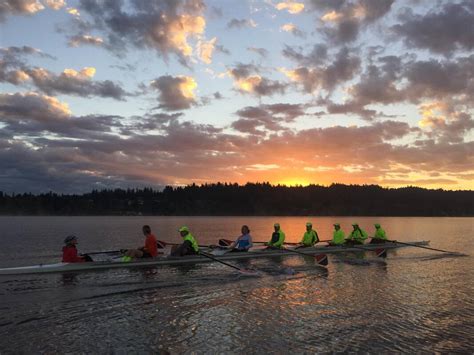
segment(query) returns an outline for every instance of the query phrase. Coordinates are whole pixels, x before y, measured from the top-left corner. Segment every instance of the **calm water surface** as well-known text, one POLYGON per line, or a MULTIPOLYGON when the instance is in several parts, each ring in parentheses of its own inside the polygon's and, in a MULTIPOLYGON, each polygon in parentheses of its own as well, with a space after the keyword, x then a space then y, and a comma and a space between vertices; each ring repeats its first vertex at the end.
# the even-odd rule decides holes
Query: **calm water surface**
MULTIPOLYGON (((192 266, 122 269, 67 274, 0 276, 0 353, 195 353, 244 353, 403 352, 474 352, 474 257, 455 257, 417 248, 408 248, 390 252, 386 259, 376 258, 373 253, 330 255, 327 269, 316 266, 312 258, 296 256, 231 262, 238 266, 261 269, 261 277, 244 277, 221 264, 204 264, 192 266)), ((299 241, 308 219, 313 221, 321 239, 330 239, 333 222, 340 222, 347 233, 353 218, 247 217, 0 217, 0 267, 20 266, 59 261, 63 237, 72 233, 79 237, 79 248, 82 252, 136 247, 142 245, 141 225, 150 224, 158 239, 179 242, 177 227, 188 225, 201 244, 215 243, 218 238, 235 238, 243 223, 250 226, 254 240, 269 240, 273 223, 279 221, 289 241, 299 241)), ((474 254, 474 218, 391 218, 357 217, 358 223, 372 235, 373 223, 380 222, 391 238, 403 241, 430 240, 432 247, 474 254)))

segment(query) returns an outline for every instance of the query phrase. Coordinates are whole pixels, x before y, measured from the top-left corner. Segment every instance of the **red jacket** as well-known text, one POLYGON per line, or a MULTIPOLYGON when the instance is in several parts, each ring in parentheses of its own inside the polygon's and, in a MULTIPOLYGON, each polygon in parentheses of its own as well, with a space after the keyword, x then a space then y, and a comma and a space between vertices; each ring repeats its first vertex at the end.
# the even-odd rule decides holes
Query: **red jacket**
POLYGON ((69 246, 64 246, 63 249, 63 255, 62 262, 68 263, 83 262, 85 261, 83 257, 79 256, 78 255, 77 248, 73 245, 69 246))

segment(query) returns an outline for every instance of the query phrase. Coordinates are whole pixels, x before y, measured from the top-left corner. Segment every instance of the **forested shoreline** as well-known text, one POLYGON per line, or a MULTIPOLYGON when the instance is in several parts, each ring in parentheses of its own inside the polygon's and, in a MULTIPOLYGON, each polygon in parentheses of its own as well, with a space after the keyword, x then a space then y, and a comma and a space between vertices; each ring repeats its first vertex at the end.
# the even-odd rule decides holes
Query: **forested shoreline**
POLYGON ((259 216, 276 215, 365 216, 474 216, 474 191, 467 190, 459 191, 434 190, 415 187, 393 188, 385 188, 375 185, 353 185, 333 184, 329 186, 310 185, 290 187, 265 183, 249 183, 244 185, 221 183, 216 184, 192 185, 181 187, 166 186, 162 191, 149 188, 133 189, 95 190, 89 193, 80 194, 58 194, 54 193, 34 194, 7 194, 0 191, 0 215, 166 215, 213 216, 236 215, 254 215, 259 216))

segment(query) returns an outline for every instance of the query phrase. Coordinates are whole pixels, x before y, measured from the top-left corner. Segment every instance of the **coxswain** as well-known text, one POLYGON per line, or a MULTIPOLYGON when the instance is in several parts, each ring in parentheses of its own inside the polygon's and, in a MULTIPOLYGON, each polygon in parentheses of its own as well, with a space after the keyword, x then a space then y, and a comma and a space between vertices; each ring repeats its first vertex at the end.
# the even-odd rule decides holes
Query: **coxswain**
POLYGON ((274 231, 272 234, 271 240, 264 244, 271 248, 283 248, 283 246, 285 238, 285 234, 280 228, 280 227, 279 223, 275 223, 274 226, 274 231))
POLYGON ((145 236, 145 241, 144 246, 137 249, 130 249, 125 252, 125 256, 121 259, 124 261, 129 261, 134 258, 152 258, 158 256, 157 244, 157 240, 154 234, 152 234, 151 229, 149 225, 144 225, 142 228, 143 235, 145 236))
POLYGON ((345 235, 342 229, 341 228, 339 223, 336 223, 332 226, 334 226, 333 237, 329 244, 331 246, 343 245, 345 242, 345 235))
POLYGON ((387 238, 385 230, 381 228, 380 224, 376 223, 375 225, 374 223, 375 228, 375 232, 373 237, 372 238, 370 243, 373 244, 385 243, 387 240, 387 238))
POLYGON ((183 243, 177 247, 173 249, 170 255, 175 256, 194 255, 199 253, 199 247, 197 242, 190 232, 188 227, 184 226, 178 229, 180 234, 183 239, 183 243))
POLYGON ((363 230, 359 227, 358 223, 353 223, 352 226, 353 226, 353 230, 348 236, 346 239, 346 244, 364 244, 364 241, 368 238, 368 234, 363 230))
POLYGON ((78 255, 78 253, 76 245, 78 244, 77 237, 73 235, 68 235, 64 240, 65 245, 62 250, 63 251, 62 262, 66 263, 89 262, 93 260, 87 255, 78 255))
POLYGON ((300 243, 299 242, 300 247, 311 247, 315 244, 319 242, 319 238, 317 233, 312 227, 312 223, 307 221, 306 226, 306 230, 304 234, 300 243))
POLYGON ((247 252, 253 245, 249 227, 247 225, 243 225, 241 228, 241 233, 242 233, 235 241, 231 243, 229 247, 231 250, 231 252, 247 252))

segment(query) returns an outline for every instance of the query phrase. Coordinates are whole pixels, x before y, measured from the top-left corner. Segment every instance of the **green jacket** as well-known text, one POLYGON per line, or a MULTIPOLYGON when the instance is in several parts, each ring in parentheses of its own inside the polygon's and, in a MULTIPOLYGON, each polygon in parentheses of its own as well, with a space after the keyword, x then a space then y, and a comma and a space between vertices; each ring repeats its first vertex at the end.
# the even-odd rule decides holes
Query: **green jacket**
POLYGON ((364 230, 360 229, 358 230, 354 230, 348 235, 347 239, 350 240, 354 240, 361 243, 368 238, 368 235, 364 230))
POLYGON ((320 241, 319 240, 317 232, 314 230, 310 230, 309 232, 307 231, 305 232, 301 241, 302 244, 307 247, 312 246, 316 243, 320 241))
POLYGON ((373 238, 378 239, 387 240, 386 232, 381 228, 376 228, 376 230, 373 238))
POLYGON ((345 236, 343 231, 340 229, 338 230, 334 230, 333 235, 332 244, 339 245, 340 245, 344 244, 345 240, 345 236))
POLYGON ((274 232, 270 241, 268 244, 270 246, 278 248, 282 248, 284 243, 285 237, 285 235, 283 231, 279 230, 278 232, 274 232))
POLYGON ((199 248, 198 244, 193 236, 189 233, 182 239, 185 241, 189 241, 192 245, 193 250, 197 253, 199 252, 199 248))

